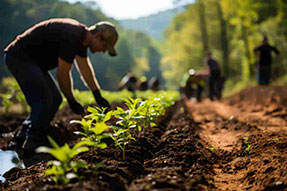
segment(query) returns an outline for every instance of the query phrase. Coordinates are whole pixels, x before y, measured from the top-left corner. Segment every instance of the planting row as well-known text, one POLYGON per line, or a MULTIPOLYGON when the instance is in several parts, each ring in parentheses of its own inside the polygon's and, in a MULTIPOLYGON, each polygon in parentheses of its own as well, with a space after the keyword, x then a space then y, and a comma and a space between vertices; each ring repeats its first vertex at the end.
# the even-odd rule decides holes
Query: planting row
MULTIPOLYGON (((124 99, 127 110, 117 106, 116 110, 108 111, 104 108, 92 107, 88 107, 89 114, 80 120, 71 121, 71 123, 81 124, 81 131, 74 132, 82 137, 80 141, 73 146, 72 148, 67 144, 61 147, 51 138, 49 136, 49 140, 53 148, 43 147, 38 148, 36 152, 47 153, 51 154, 56 160, 50 161, 47 163, 52 166, 46 170, 45 175, 52 175, 54 181, 59 184, 67 184, 72 179, 78 179, 82 178, 78 174, 79 169, 88 169, 89 167, 85 161, 79 160, 74 160, 77 155, 84 152, 90 151, 95 154, 97 149, 105 149, 108 147, 107 142, 112 141, 114 145, 120 149, 122 161, 126 159, 126 149, 128 148, 130 143, 136 141, 136 137, 143 128, 150 128, 155 126, 160 116, 163 116, 167 107, 171 106, 178 97, 175 94, 171 95, 167 93, 163 93, 145 100, 139 98, 135 99, 132 98, 124 99), (111 124, 113 120, 117 122, 111 124)), ((93 168, 98 164, 92 164, 93 168)))

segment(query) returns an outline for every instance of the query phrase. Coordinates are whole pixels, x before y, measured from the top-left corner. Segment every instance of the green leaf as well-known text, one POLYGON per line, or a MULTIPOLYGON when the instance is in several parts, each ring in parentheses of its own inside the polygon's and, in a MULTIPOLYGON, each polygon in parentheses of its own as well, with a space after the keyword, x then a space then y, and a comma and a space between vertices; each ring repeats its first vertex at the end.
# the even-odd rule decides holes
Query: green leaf
POLYGON ((96 147, 101 149, 105 149, 107 146, 107 144, 105 143, 99 143, 101 144, 97 144, 96 147))
POLYGON ((109 111, 105 116, 104 121, 105 122, 111 119, 113 115, 113 111, 109 111))
POLYGON ((78 178, 78 176, 74 173, 68 173, 66 176, 67 180, 68 179, 78 178))
POLYGON ((39 147, 36 149, 37 154, 38 153, 50 153, 50 151, 51 149, 47 147, 43 146, 39 147))
POLYGON ((49 136, 48 135, 48 139, 50 143, 52 146, 52 147, 56 148, 60 148, 58 144, 49 136))
POLYGON ((96 123, 95 127, 93 128, 92 129, 93 132, 97 135, 101 134, 102 133, 109 128, 108 127, 104 122, 100 122, 102 123, 96 123))

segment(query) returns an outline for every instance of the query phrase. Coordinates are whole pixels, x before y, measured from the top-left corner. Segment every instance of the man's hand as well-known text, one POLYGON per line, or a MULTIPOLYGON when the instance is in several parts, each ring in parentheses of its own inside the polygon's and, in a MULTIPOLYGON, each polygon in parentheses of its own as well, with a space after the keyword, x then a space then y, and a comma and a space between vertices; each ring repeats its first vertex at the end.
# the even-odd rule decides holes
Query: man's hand
POLYGON ((95 90, 92 92, 94 96, 96 101, 100 107, 109 108, 110 106, 109 102, 104 98, 101 96, 100 90, 95 90))
POLYGON ((68 100, 69 105, 71 109, 75 114, 80 114, 78 115, 83 114, 84 114, 84 110, 80 103, 79 103, 74 99, 70 100, 68 100))

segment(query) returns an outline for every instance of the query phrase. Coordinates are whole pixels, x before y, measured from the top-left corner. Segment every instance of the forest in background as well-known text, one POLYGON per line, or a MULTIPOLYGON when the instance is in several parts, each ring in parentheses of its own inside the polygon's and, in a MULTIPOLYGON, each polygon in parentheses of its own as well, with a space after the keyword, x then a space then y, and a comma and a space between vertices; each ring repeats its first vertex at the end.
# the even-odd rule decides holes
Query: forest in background
MULTIPOLYGON (((102 88, 108 90, 116 90, 118 84, 123 76, 128 72, 132 71, 138 76, 145 75, 148 79, 154 76, 161 78, 160 65, 161 55, 158 51, 153 40, 149 37, 141 32, 132 30, 126 30, 120 27, 117 21, 111 18, 107 18, 100 10, 95 2, 82 3, 78 2, 73 4, 58 0, 0 0, 0 25, 1 23, 0 32, 0 78, 10 75, 3 61, 3 50, 16 36, 40 21, 52 18, 73 18, 88 26, 95 24, 97 22, 105 20, 112 22, 117 26, 120 36, 119 40, 116 46, 118 53, 118 57, 110 57, 106 54, 89 54, 98 80, 100 83, 102 88)), ((80 77, 77 71, 73 68, 73 73, 74 87, 81 90, 85 90, 86 88, 80 79, 80 77)))
POLYGON ((195 3, 190 5, 185 11, 174 18, 172 24, 165 32, 165 41, 161 66, 163 71, 163 75, 167 82, 167 87, 177 87, 182 79, 182 75, 187 72, 190 68, 199 69, 204 69, 203 61, 206 50, 211 50, 214 58, 218 60, 221 66, 223 73, 228 80, 226 85, 230 87, 234 88, 236 84, 246 85, 255 82, 255 78, 256 74, 255 69, 256 58, 253 52, 254 48, 261 44, 263 35, 266 35, 269 39, 270 44, 276 46, 281 53, 279 57, 273 61, 273 81, 276 80, 282 81, 287 72, 287 57, 286 53, 287 45, 287 0, 196 0, 195 3))
MULTIPOLYGON (((287 72, 287 55, 285 54, 287 46, 287 0, 197 0, 191 4, 181 13, 174 17, 172 23, 164 32, 164 41, 160 42, 139 31, 123 29, 117 21, 104 15, 95 2, 72 4, 58 0, 0 0, 0 50, 0 57, 3 57, 3 50, 7 44, 26 29, 43 20, 56 17, 66 17, 73 18, 89 26, 99 21, 107 20, 116 24, 120 34, 119 42, 117 44, 118 56, 113 58, 103 54, 90 54, 91 59, 98 79, 103 89, 110 90, 115 90, 119 81, 126 73, 131 71, 138 77, 144 75, 148 78, 155 76, 161 78, 161 85, 169 89, 177 89, 181 83, 182 77, 190 68, 199 69, 204 69, 203 61, 205 51, 211 50, 215 59, 219 61, 223 73, 227 79, 226 88, 234 88, 238 85, 244 86, 255 82, 255 68, 256 58, 252 50, 261 43, 263 35, 269 36, 270 45, 275 45, 281 53, 280 57, 273 62, 273 80, 282 81, 287 72)), ((77 71, 73 70, 74 87, 81 90, 85 89, 77 71)), ((3 63, 3 59, 0 59, 0 79, 9 74, 3 63)), ((178 2, 185 0, 174 0, 178 2)))

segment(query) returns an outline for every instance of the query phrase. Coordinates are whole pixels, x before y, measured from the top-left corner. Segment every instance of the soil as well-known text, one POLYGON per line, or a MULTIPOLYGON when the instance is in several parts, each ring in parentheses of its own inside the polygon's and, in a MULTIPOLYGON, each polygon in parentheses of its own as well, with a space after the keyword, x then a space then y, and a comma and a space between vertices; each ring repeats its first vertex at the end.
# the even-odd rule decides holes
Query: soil
MULTIPOLYGON (((237 94, 219 101, 210 101, 206 99, 198 103, 183 98, 166 111, 166 115, 158 121, 158 126, 151 128, 145 128, 137 137, 137 141, 129 145, 126 155, 126 159, 122 161, 122 153, 111 144, 107 149, 81 154, 78 158, 87 161, 90 169, 78 172, 84 177, 80 180, 73 180, 67 185, 56 185, 51 178, 43 176, 45 170, 48 166, 45 161, 39 162, 24 169, 20 168, 14 168, 4 174, 6 182, 0 184, 0 190, 34 191, 61 190, 79 191, 102 190, 111 190, 115 191, 126 190, 134 191, 157 190, 167 191, 204 190, 287 190, 287 87, 271 86, 259 86, 248 88, 237 94), (93 165, 101 163, 100 168, 93 165)), ((71 133, 80 128, 76 125, 72 125, 68 122, 73 119, 80 119, 80 116, 72 114, 69 108, 63 108, 56 116, 52 123, 51 134, 55 136, 58 141, 67 142, 72 145, 79 137, 71 133)), ((14 116, 0 116, 1 141, 0 148, 5 149, 14 131, 20 126, 24 116, 12 115, 14 116)), ((118 105, 122 106, 122 104, 113 104, 113 109, 118 105)))

